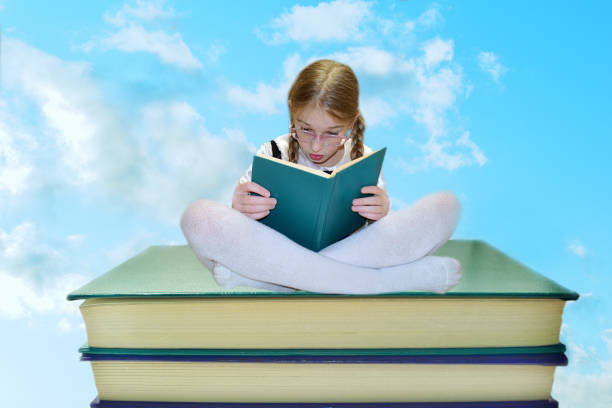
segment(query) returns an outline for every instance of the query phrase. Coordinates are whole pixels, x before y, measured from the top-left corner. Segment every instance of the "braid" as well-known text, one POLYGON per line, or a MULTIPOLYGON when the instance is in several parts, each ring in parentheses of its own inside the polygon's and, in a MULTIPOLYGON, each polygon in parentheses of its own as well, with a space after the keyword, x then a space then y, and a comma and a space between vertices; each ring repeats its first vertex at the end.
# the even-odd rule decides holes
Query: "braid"
MULTIPOLYGON (((291 129, 290 131, 289 142, 289 146, 288 151, 289 161, 293 163, 297 163, 298 161, 299 149, 299 143, 292 135, 293 131, 291 129)), ((290 128, 291 128, 295 127, 291 124, 290 128)))
POLYGON ((365 125, 365 121, 361 115, 359 115, 356 120, 351 133, 352 146, 351 155, 351 160, 354 160, 358 158, 363 156, 364 150, 363 140, 364 140, 365 125))

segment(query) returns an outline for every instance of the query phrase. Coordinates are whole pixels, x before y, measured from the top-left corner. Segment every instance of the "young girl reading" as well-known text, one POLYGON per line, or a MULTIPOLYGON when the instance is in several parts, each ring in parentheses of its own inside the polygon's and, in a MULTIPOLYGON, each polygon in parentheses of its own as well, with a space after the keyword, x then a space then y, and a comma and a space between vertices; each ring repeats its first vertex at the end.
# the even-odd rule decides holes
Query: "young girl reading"
MULTIPOLYGON (((364 227, 346 238, 316 253, 305 248, 257 221, 274 211, 276 201, 265 188, 252 182, 250 167, 240 180, 234 192, 231 208, 206 200, 199 200, 191 204, 182 215, 181 226, 186 239, 200 261, 212 271, 217 282, 223 287, 248 286, 280 291, 303 290, 326 293, 351 294, 369 294, 406 291, 428 291, 444 293, 458 283, 461 275, 459 262, 452 258, 431 255, 450 238, 456 227, 460 213, 460 204, 452 193, 446 192, 429 195, 400 211, 389 213, 389 201, 382 173, 376 186, 363 186, 362 193, 368 196, 353 200, 352 210, 364 217, 364 227)), ((372 151, 363 142, 365 122, 358 108, 359 88, 356 76, 348 66, 331 60, 319 60, 309 65, 300 72, 289 92, 290 133, 263 144, 258 152, 328 172, 345 163, 372 151)))

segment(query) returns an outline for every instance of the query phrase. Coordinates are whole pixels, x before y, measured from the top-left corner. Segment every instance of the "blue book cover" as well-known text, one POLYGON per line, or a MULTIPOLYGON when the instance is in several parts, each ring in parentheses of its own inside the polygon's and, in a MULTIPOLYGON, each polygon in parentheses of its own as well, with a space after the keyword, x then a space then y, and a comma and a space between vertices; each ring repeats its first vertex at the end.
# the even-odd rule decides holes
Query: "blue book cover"
POLYGON ((384 403, 271 403, 228 403, 206 402, 155 402, 133 401, 107 401, 96 398, 91 404, 91 408, 558 408, 558 402, 552 398, 545 400, 511 401, 488 401, 466 402, 428 402, 384 403))

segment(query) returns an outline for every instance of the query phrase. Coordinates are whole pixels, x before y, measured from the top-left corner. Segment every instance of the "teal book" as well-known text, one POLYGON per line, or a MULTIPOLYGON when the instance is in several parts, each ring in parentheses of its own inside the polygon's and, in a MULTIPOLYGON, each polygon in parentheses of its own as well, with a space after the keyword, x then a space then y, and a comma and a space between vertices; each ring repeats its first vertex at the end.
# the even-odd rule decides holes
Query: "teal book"
POLYGON ((266 188, 277 201, 276 207, 261 222, 285 235, 299 244, 314 251, 318 251, 349 235, 364 225, 366 219, 351 210, 352 200, 366 196, 361 193, 361 187, 376 185, 379 177, 386 149, 384 148, 338 167, 331 175, 305 166, 263 155, 254 156, 252 171, 252 181, 266 188))
POLYGON ((106 348, 263 349, 320 349, 530 347, 557 345, 565 301, 578 299, 578 294, 529 268, 482 241, 450 240, 435 254, 457 258, 463 266, 461 282, 445 295, 424 292, 402 292, 374 295, 334 295, 299 291, 283 293, 245 287, 227 289, 217 286, 210 272, 197 259, 188 246, 153 246, 69 294, 68 300, 85 299, 80 307, 85 323, 90 347, 106 348))

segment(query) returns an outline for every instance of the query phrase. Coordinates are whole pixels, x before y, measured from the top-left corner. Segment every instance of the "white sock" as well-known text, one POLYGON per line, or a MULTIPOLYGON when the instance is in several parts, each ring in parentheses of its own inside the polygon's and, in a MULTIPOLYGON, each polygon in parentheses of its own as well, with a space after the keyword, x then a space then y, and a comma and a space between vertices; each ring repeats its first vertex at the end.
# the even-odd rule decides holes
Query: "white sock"
POLYGON ((313 252, 302 247, 276 231, 233 210, 208 200, 199 200, 188 207, 181 220, 181 226, 188 242, 198 258, 204 262, 213 260, 245 277, 256 280, 309 291, 327 293, 366 294, 419 290, 444 292, 457 283, 460 276, 460 264, 451 258, 429 257, 413 263, 407 263, 385 268, 377 269, 366 268, 347 264, 313 252))
POLYGON ((265 289, 277 292, 291 292, 295 291, 294 289, 269 283, 251 279, 232 271, 226 267, 218 263, 217 262, 212 270, 213 276, 218 285, 224 288, 228 288, 228 289, 240 286, 255 288, 265 289))

